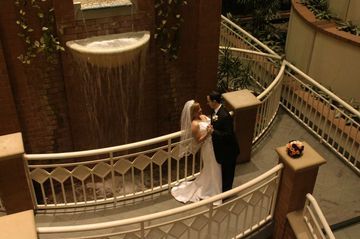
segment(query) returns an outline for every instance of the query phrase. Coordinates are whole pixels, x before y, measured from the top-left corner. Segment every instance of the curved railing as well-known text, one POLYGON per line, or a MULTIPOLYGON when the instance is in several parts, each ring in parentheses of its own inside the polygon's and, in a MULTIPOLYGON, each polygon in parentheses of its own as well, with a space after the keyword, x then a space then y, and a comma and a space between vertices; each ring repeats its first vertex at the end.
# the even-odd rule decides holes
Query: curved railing
POLYGON ((314 197, 310 194, 308 193, 306 196, 306 200, 303 212, 303 217, 306 225, 313 239, 314 238, 331 239, 335 239, 335 237, 332 232, 317 202, 314 197))
POLYGON ((283 77, 285 69, 284 61, 281 66, 280 70, 274 81, 270 84, 268 88, 263 91, 257 98, 261 101, 261 103, 257 110, 256 122, 254 132, 253 140, 253 144, 263 135, 270 126, 273 121, 274 120, 279 108, 279 103, 281 94, 282 82, 283 77))
POLYGON ((234 57, 238 57, 242 63, 246 65, 256 88, 261 90, 256 98, 262 101, 257 111, 256 122, 254 131, 253 142, 254 144, 264 134, 271 124, 275 117, 278 111, 281 92, 281 84, 285 68, 285 63, 281 61, 281 57, 264 44, 238 26, 230 20, 223 16, 222 17, 220 32, 220 52, 224 49, 228 49, 234 57))
POLYGON ((313 79, 305 74, 290 63, 285 60, 287 68, 282 85, 281 102, 282 106, 312 132, 325 144, 346 162, 356 173, 360 174, 360 112, 355 109, 347 103, 328 90, 313 79))
POLYGON ((196 157, 196 149, 192 148, 186 156, 180 158, 178 153, 180 131, 163 136, 125 145, 100 149, 66 153, 40 154, 25 154, 24 157, 28 164, 28 172, 34 193, 36 209, 75 207, 107 203, 155 193, 167 189, 172 185, 180 181, 192 179, 199 171, 201 164, 199 157, 196 157))
POLYGON ((70 226, 38 227, 37 230, 40 238, 45 238, 46 234, 56 234, 56 238, 94 238, 114 236, 121 236, 121 238, 161 238, 165 237, 189 239, 202 238, 242 238, 256 230, 267 222, 273 218, 281 171, 284 165, 280 164, 254 179, 226 192, 198 202, 172 209, 138 217, 115 221, 82 225, 70 226), (214 203, 229 197, 230 199, 215 207, 214 203))
POLYGON ((349 165, 356 173, 360 174, 360 112, 354 108, 298 69, 290 63, 285 60, 280 61, 280 56, 225 17, 222 15, 220 43, 220 51, 226 46, 235 56, 240 54, 248 56, 240 58, 252 61, 251 71, 253 79, 256 83, 263 91, 257 98, 261 101, 257 114, 253 140, 253 144, 264 134, 271 124, 275 117, 278 110, 279 103, 290 113, 317 136, 349 165), (278 66, 281 61, 281 67, 278 71, 278 66))

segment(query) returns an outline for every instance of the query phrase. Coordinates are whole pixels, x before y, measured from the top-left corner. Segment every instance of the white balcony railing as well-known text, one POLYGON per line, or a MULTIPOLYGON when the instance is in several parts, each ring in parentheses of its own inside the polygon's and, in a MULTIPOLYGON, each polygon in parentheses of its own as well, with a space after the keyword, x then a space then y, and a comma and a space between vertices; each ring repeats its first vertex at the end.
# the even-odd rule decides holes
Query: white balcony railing
POLYGON ((201 201, 176 208, 152 214, 138 217, 115 221, 82 225, 70 226, 38 227, 37 231, 40 238, 55 238, 52 234, 56 234, 56 238, 104 238, 112 236, 118 236, 121 238, 162 238, 166 237, 187 239, 204 238, 242 238, 261 227, 273 217, 282 166, 284 165, 280 164, 256 178, 229 191, 201 201), (214 203, 225 198, 231 198, 218 206, 214 206, 214 203))
POLYGON ((358 111, 321 85, 288 62, 286 62, 287 69, 285 73, 282 86, 281 101, 282 106, 320 139, 324 143, 338 155, 356 172, 360 175, 360 112, 358 111))
POLYGON ((220 43, 220 52, 226 46, 236 56, 241 56, 241 60, 245 62, 252 61, 251 70, 252 78, 263 91, 257 98, 262 102, 258 110, 257 119, 253 141, 254 144, 268 128, 275 117, 277 112, 279 103, 306 127, 310 130, 318 137, 348 164, 356 173, 360 174, 360 112, 354 108, 298 69, 290 63, 285 60, 280 61, 280 56, 274 52, 265 45, 222 15, 220 43), (281 67, 276 74, 278 66, 281 61, 281 67))
POLYGON ((180 181, 192 179, 199 171, 201 164, 199 157, 196 157, 196 149, 192 149, 186 157, 178 158, 178 144, 180 132, 171 134, 135 143, 113 147, 68 153, 40 154, 25 154, 24 157, 28 164, 28 171, 34 194, 36 209, 43 209, 86 206, 114 202, 155 193, 167 189, 172 185, 180 181))
POLYGON ((280 61, 281 57, 264 44, 252 36, 237 25, 222 15, 220 31, 220 53, 225 49, 229 49, 234 57, 238 57, 241 61, 241 63, 247 66, 250 74, 255 86, 253 89, 255 92, 254 88, 260 89, 259 95, 256 97, 262 102, 258 109, 253 139, 254 144, 266 131, 271 124, 275 117, 279 107, 281 92, 281 88, 285 67, 285 63, 280 61))
POLYGON ((321 238, 322 239, 335 239, 335 238, 317 202, 314 197, 310 194, 306 194, 306 200, 303 212, 303 217, 306 225, 310 233, 312 238, 317 239, 321 238))

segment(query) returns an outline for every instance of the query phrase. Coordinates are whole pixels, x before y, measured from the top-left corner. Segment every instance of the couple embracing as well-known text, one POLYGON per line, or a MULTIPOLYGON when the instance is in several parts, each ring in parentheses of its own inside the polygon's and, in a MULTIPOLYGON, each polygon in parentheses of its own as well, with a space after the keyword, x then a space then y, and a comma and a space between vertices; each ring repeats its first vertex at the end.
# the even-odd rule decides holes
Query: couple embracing
MULTIPOLYGON (((203 166, 199 174, 194 181, 186 181, 172 188, 171 193, 175 199, 181 202, 195 202, 213 196, 231 189, 233 182, 237 156, 240 152, 233 128, 233 120, 229 113, 221 103, 221 94, 217 92, 212 92, 207 97, 207 102, 210 108, 213 110, 210 118, 202 114, 202 110, 200 104, 192 100, 186 102, 182 111, 181 120, 181 131, 182 129, 181 141, 187 140, 193 138, 196 144, 200 145, 200 153, 203 166)), ((180 154, 183 154, 186 149, 185 146, 180 145, 180 154)), ((219 201, 214 204, 219 204, 219 201)))

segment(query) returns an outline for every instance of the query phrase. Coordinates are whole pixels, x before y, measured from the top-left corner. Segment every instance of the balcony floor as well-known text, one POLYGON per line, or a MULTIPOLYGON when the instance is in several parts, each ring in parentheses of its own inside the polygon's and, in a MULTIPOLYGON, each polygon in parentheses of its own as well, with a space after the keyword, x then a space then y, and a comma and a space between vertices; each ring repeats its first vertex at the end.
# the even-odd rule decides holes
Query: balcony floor
MULTIPOLYGON (((277 164, 278 158, 274 148, 285 145, 289 141, 295 139, 305 141, 311 145, 327 160, 326 164, 321 166, 319 171, 314 193, 313 193, 330 225, 355 217, 360 215, 360 191, 359 176, 353 171, 339 158, 324 145, 320 144, 318 139, 315 137, 287 113, 281 109, 270 131, 256 146, 253 153, 251 162, 237 165, 234 186, 239 185, 263 173, 277 164)), ((125 204, 120 204, 115 207, 111 205, 98 206, 95 208, 68 209, 64 210, 36 214, 36 220, 37 226, 52 226, 75 225, 116 220, 133 217, 165 210, 183 205, 173 199, 167 191, 154 195, 148 198, 144 201, 131 200, 125 204)), ((355 238, 348 235, 360 235, 360 230, 359 225, 353 226, 354 233, 348 232, 336 235, 337 238, 348 239, 355 238)))

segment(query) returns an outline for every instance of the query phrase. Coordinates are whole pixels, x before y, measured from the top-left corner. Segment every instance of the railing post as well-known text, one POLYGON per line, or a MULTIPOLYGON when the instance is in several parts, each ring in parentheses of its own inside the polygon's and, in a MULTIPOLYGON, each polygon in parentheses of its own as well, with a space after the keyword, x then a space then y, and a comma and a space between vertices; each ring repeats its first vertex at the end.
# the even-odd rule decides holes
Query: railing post
POLYGON ((27 175, 27 170, 25 167, 23 159, 24 150, 21 133, 15 133, 11 134, 0 136, 0 198, 1 198, 7 214, 10 214, 27 210, 34 209, 33 200, 31 196, 27 175))
POLYGON ((284 164, 276 206, 274 216, 274 230, 273 237, 274 239, 283 238, 286 224, 286 217, 289 212, 298 210, 302 210, 305 204, 307 193, 312 193, 313 191, 318 171, 320 165, 326 163, 325 159, 320 156, 310 145, 303 141, 304 147, 303 155, 299 158, 294 159, 287 155, 286 146, 278 147, 276 150, 279 156, 279 161, 284 164))
POLYGON ((225 93, 222 95, 225 101, 226 109, 234 111, 234 129, 236 137, 237 137, 240 150, 240 153, 238 157, 237 162, 241 163, 250 161, 251 155, 252 143, 256 120, 257 108, 261 103, 249 90, 245 89, 243 90, 225 93))

